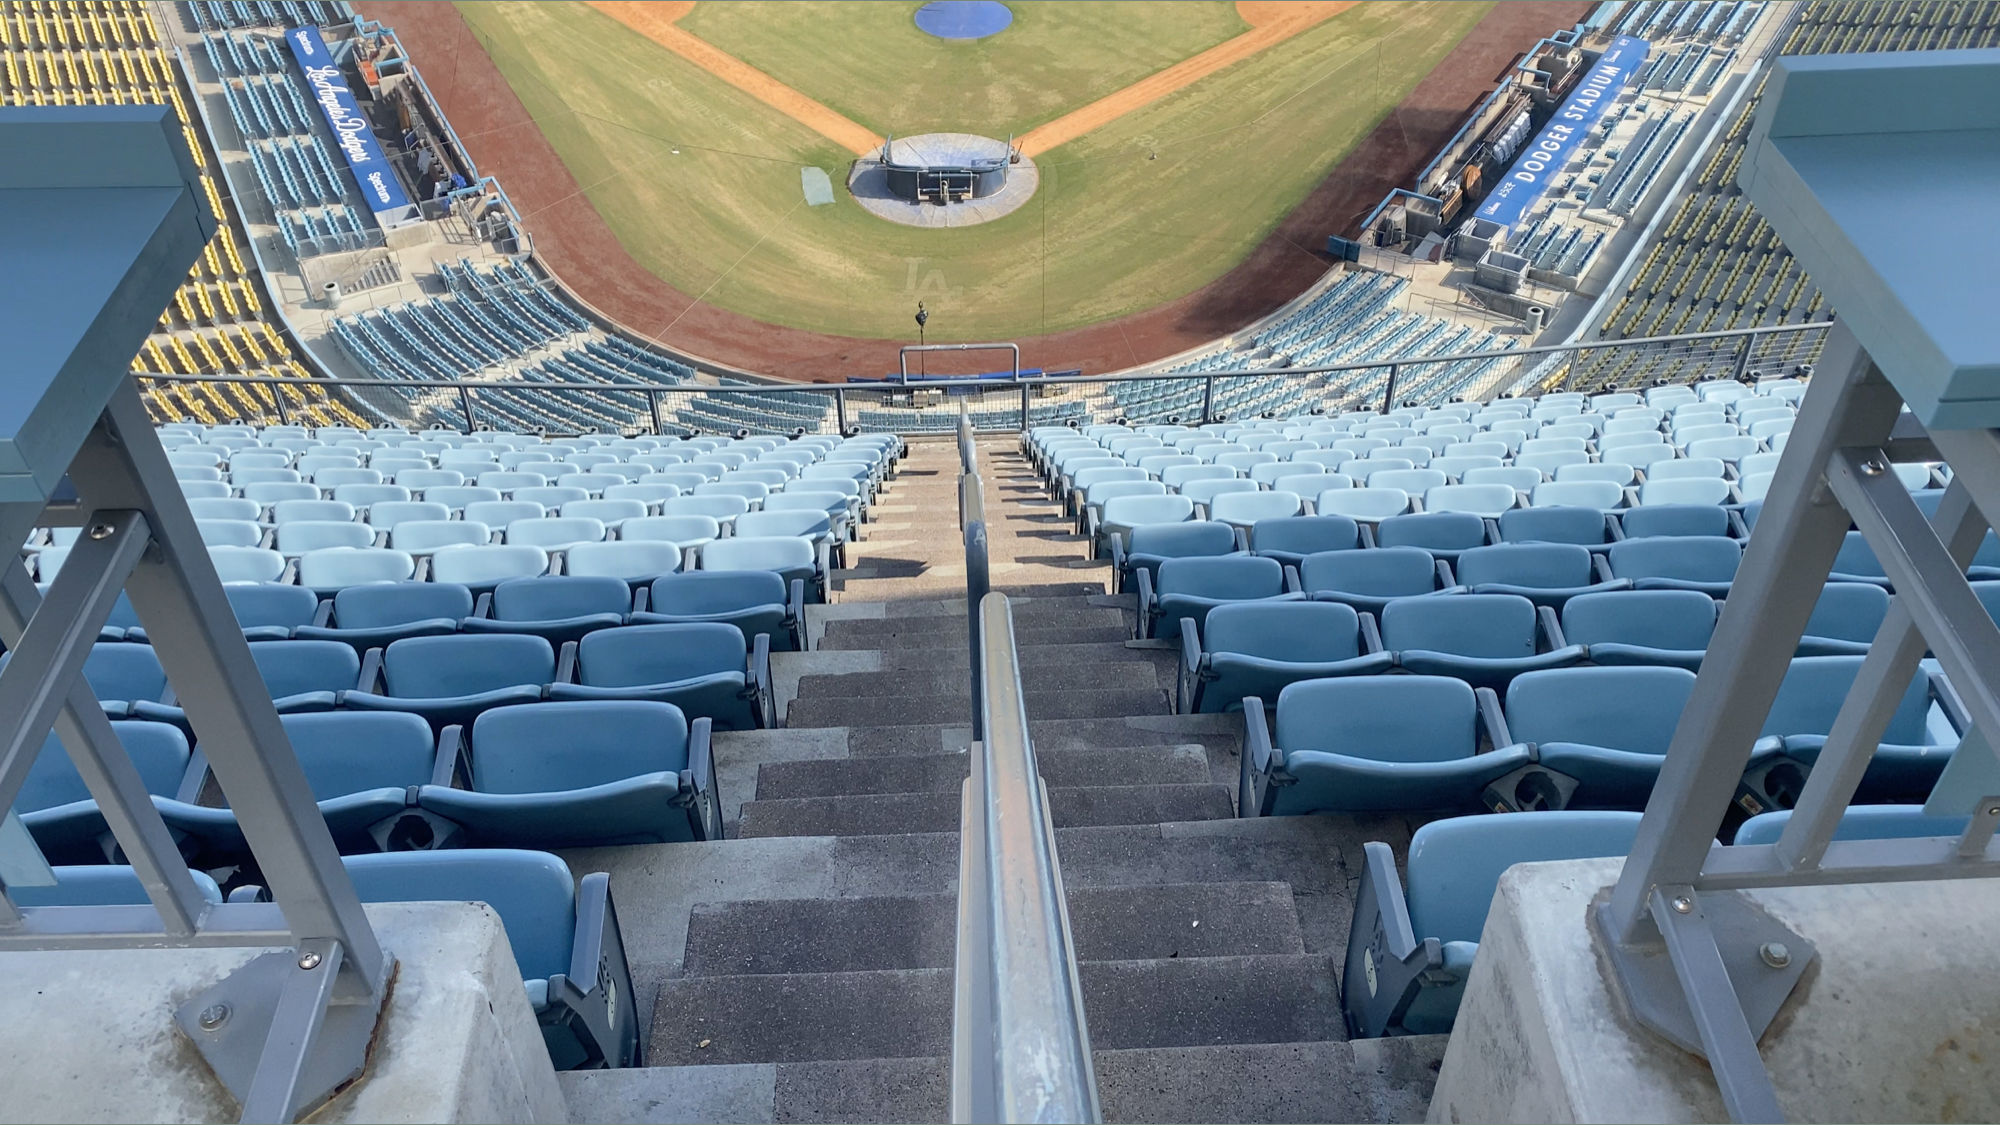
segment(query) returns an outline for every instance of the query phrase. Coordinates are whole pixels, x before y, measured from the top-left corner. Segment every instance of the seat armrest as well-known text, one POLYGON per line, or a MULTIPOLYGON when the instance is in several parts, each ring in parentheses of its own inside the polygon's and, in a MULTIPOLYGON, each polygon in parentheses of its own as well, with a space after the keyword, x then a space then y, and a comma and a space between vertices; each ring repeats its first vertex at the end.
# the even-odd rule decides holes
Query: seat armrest
POLYGON ((808 650, 808 631, 805 610, 805 580, 796 578, 790 581, 787 615, 793 632, 796 651, 803 652, 808 650))
POLYGON ((1081 532, 1086 540, 1087 548, 1090 552, 1090 557, 1097 557, 1096 544, 1099 528, 1099 515, 1097 510, 1086 505, 1083 512, 1081 532))
POLYGON ((1435 564, 1438 586, 1440 590, 1449 589, 1457 584, 1451 567, 1448 561, 1444 559, 1436 559, 1435 564))
POLYGON ((1247 552, 1251 549, 1249 539, 1249 528, 1242 526, 1237 526, 1233 529, 1235 540, 1235 549, 1239 552, 1247 552))
POLYGON ((1264 815, 1264 799, 1269 787, 1269 777, 1275 758, 1269 727, 1262 700, 1251 695, 1242 701, 1246 732, 1241 758, 1237 814, 1239 818, 1254 818, 1264 815))
POLYGON ((1391 848, 1380 842, 1364 844, 1364 862, 1351 920, 1341 995, 1342 1006, 1351 1038, 1380 1037, 1400 1029, 1405 1014, 1421 987, 1423 975, 1444 967, 1442 944, 1435 938, 1416 939, 1391 848))
POLYGON ((1110 545, 1111 568, 1115 579, 1121 579, 1127 570, 1128 566, 1127 554, 1123 546, 1117 539, 1113 538, 1110 545))
POLYGON ((1727 514, 1731 535, 1739 539, 1748 539, 1751 533, 1740 507, 1730 507, 1727 514))
MULTIPOLYGON (((1482 521, 1484 532, 1484 544, 1489 545, 1495 545, 1501 543, 1497 519, 1485 518, 1482 521)), ((1515 507, 1521 506, 1522 496, 1517 489, 1515 507)))
POLYGON ((1475 689, 1475 697, 1482 727, 1490 748, 1497 749, 1512 745, 1514 741, 1506 723, 1498 694, 1492 688, 1483 687, 1475 689))
POLYGON ((1543 651, 1553 651, 1567 646, 1556 612, 1552 607, 1543 605, 1536 607, 1536 615, 1543 641, 1546 647, 1543 651))
POLYGON ((298 558, 291 558, 286 560, 282 571, 277 581, 281 584, 296 584, 298 580, 298 558))
POLYGON ((487 591, 479 594, 475 600, 475 604, 471 616, 477 618, 491 618, 492 614, 493 592, 487 591))
POLYGON ((191 753, 187 768, 174 794, 174 799, 185 804, 198 805, 202 793, 208 782, 210 770, 205 753, 197 746, 191 753))
POLYGON ((1290 565, 1282 566, 1283 582, 1283 589, 1285 593, 1294 594, 1303 594, 1303 588, 1298 569, 1290 565))
POLYGON ((1201 642, 1191 620, 1185 617, 1182 621, 1180 662, 1177 669, 1175 699, 1177 714, 1192 714, 1196 702, 1195 695, 1203 656, 1201 642))
POLYGON ((429 581, 432 560, 430 555, 426 554, 416 557, 412 577, 412 581, 429 581))
POLYGON ((575 683, 575 677, 579 645, 579 641, 565 641, 560 648, 554 683, 575 683))
POLYGON ((1593 569, 1597 582, 1602 583, 1615 581, 1616 577, 1612 571, 1606 554, 1593 551, 1591 560, 1593 569))
POLYGON ((606 872, 586 874, 578 886, 570 971, 560 985, 551 979, 551 998, 572 1008, 589 1052, 601 1058, 604 1066, 618 1068, 634 1066, 642 1056, 641 1036, 629 967, 606 872))
POLYGON ((748 662, 747 677, 751 688, 759 722, 763 729, 774 729, 779 725, 776 710, 775 695, 771 667, 771 640, 769 634, 760 632, 754 636, 748 662))
POLYGON ((384 649, 380 647, 370 647, 363 655, 357 681, 356 690, 373 694, 381 694, 384 649))
MULTIPOLYGON (((1622 489, 1622 507, 1630 509, 1639 505, 1640 488, 1629 484, 1622 489)), ((1645 470, 1640 470, 1638 474, 1642 483, 1649 478, 1645 470)))
POLYGON ((317 601, 314 613, 311 620, 311 624, 317 627, 328 627, 334 607, 332 598, 324 598, 317 601))
POLYGON ((645 611, 649 601, 650 591, 650 585, 642 582, 633 591, 630 613, 639 613, 645 611))
POLYGON ((712 743, 712 718, 704 716, 694 720, 689 729, 688 754, 689 767, 688 778, 695 792, 696 806, 702 818, 706 839, 715 840, 723 838, 724 832, 721 801, 715 776, 712 743))
POLYGON ((1374 654, 1384 651, 1376 619, 1374 613, 1360 612, 1358 616, 1364 654, 1374 654))
POLYGON ((1136 571, 1138 590, 1136 604, 1135 639, 1147 639, 1152 633, 1151 618, 1154 600, 1152 576, 1148 570, 1141 568, 1136 571))
POLYGON ((1361 548, 1374 549, 1377 545, 1374 524, 1367 522, 1357 522, 1361 548))
POLYGON ((1957 689, 1942 671, 1927 673, 1930 690, 1948 721, 1961 736, 1972 729, 1973 722, 1968 709, 1957 689))
POLYGON ((830 537, 821 537, 814 540, 815 556, 815 568, 822 584, 822 591, 829 581, 832 568, 832 546, 830 537))
POLYGON ((1612 542, 1619 542, 1625 539, 1621 521, 1607 513, 1603 516, 1606 527, 1607 541, 1612 542))

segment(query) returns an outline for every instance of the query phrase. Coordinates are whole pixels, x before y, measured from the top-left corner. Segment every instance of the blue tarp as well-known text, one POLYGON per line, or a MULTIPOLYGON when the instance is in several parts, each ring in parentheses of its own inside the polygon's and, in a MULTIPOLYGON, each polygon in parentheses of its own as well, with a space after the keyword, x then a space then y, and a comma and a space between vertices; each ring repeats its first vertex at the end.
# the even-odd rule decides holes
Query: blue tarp
POLYGON ((1637 73, 1649 51, 1648 41, 1619 35, 1533 140, 1525 147, 1508 172, 1476 210, 1473 215, 1509 227, 1516 225, 1547 189, 1551 180, 1566 167, 1575 149, 1588 134, 1590 128, 1637 73))
POLYGON ((327 122, 337 137, 342 154, 371 210, 379 213, 409 208, 409 200, 359 108, 358 102, 316 27, 302 26, 289 31, 285 37, 327 122))

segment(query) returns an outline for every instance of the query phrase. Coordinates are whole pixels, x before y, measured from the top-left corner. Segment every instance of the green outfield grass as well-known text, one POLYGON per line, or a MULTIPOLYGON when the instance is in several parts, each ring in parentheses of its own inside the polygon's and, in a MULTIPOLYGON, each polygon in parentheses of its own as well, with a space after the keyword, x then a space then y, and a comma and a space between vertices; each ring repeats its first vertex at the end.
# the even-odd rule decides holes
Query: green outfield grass
POLYGON ((971 42, 944 41, 917 29, 912 14, 915 4, 842 0, 791 0, 776 20, 767 0, 704 0, 679 22, 679 26, 883 135, 955 131, 970 117, 999 138, 1023 132, 1249 29, 1230 3, 1212 0, 1151 3, 1128 0, 1041 0, 1011 5, 1016 19, 1002 34, 971 42))
MULTIPOLYGON (((835 204, 808 209, 801 193, 799 167, 816 164, 842 185, 852 157, 823 138, 583 4, 467 3, 459 8, 602 215, 637 260, 683 292, 765 321, 830 333, 883 338, 905 337, 916 300, 931 308, 930 338, 941 341, 1006 338, 1059 330, 1143 310, 1195 290, 1233 267, 1479 21, 1488 3, 1378 3, 1361 4, 1302 34, 1038 158, 1043 183, 1035 199, 1003 220, 971 228, 928 232, 877 220, 837 190, 835 204)), ((1094 87, 1051 111, 1019 111, 995 121, 965 109, 928 119, 926 128, 1000 135, 1102 96, 1094 87)), ((1053 37, 1051 50, 1066 50, 1062 8, 1017 4, 1017 27, 1053 37)), ((795 34, 779 17, 792 6, 768 4, 728 15, 739 22, 767 12, 773 38, 795 34)), ((864 102, 792 77, 803 91, 859 116, 864 102)), ((907 23, 915 3, 841 5, 859 21, 887 8, 907 23)), ((983 55, 928 56, 964 67, 965 78, 924 78, 969 85, 983 55)), ((1183 23, 1173 25, 1187 55, 1207 45, 1183 23)), ((874 98, 868 111, 898 120, 896 110, 874 98)))

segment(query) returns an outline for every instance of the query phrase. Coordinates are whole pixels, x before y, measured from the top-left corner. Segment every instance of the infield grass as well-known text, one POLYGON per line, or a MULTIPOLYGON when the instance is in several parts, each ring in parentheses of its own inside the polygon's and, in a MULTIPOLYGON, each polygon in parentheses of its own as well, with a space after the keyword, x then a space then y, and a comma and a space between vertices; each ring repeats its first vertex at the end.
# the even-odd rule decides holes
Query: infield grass
MULTIPOLYGON (((843 185, 852 157, 816 134, 586 5, 563 3, 461 3, 460 10, 601 214, 634 257, 673 286, 699 299, 764 321, 828 333, 878 338, 907 337, 915 304, 925 300, 934 342, 1003 339, 1070 328, 1150 308, 1199 288, 1237 264, 1484 15, 1488 2, 1397 3, 1374 0, 1038 157, 1042 185, 1035 198, 1010 216, 981 226, 932 232, 890 224, 863 211, 837 187, 834 205, 807 208, 798 169, 815 164, 843 185)), ((1061 105, 995 120, 962 105, 929 119, 927 128, 999 135, 1102 95, 1093 87, 1061 105)), ((1044 29, 1053 52, 1099 52, 1082 31, 1063 31, 1064 5, 1016 5, 1018 30, 1044 29)), ((926 93, 904 111, 793 75, 796 88, 844 112, 912 119, 935 99, 926 93)), ((907 23, 915 3, 836 4, 828 19, 876 20, 875 9, 893 9, 907 23)), ((793 5, 763 4, 728 17, 741 22, 765 11, 773 36, 796 34, 783 16, 793 5)), ((1207 45, 1197 39, 1172 49, 1190 55, 1207 45)), ((970 68, 962 78, 925 78, 970 87, 970 68)))

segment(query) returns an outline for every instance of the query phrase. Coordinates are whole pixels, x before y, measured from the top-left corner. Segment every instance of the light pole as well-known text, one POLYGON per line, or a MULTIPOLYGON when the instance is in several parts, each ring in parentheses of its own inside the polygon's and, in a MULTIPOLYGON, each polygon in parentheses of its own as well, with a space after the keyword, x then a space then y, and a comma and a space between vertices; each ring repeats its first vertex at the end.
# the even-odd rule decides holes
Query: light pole
POLYGON ((925 328, 928 318, 928 313, 921 300, 915 315, 915 320, 920 332, 920 376, 927 374, 927 352, 921 350, 924 346, 925 328))

